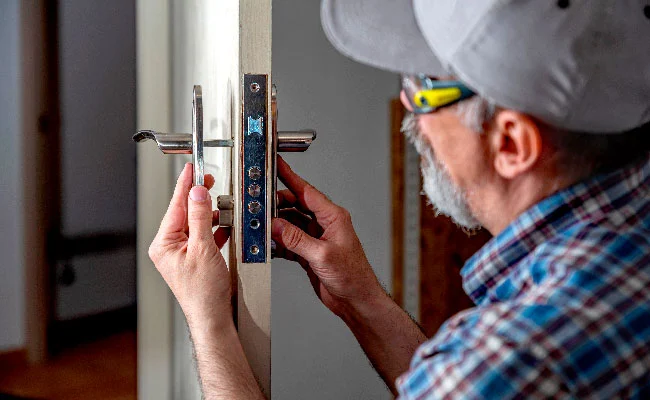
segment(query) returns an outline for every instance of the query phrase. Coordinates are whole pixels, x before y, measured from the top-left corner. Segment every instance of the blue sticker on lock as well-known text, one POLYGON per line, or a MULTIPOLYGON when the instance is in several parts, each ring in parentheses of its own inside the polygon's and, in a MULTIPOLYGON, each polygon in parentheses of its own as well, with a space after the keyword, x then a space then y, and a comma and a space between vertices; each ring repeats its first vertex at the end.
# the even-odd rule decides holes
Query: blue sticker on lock
POLYGON ((256 133, 260 135, 262 135, 262 131, 263 117, 258 117, 260 118, 254 119, 249 116, 248 119, 248 126, 247 135, 250 135, 256 133))

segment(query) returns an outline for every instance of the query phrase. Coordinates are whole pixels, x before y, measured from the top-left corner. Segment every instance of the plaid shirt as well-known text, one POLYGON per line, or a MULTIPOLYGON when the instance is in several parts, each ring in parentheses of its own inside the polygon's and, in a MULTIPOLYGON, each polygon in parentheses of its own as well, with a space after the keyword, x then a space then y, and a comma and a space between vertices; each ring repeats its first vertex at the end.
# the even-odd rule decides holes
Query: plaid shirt
POLYGON ((477 306, 458 314, 445 323, 435 337, 424 344, 416 351, 410 370, 397 380, 400 399, 449 398, 474 399, 583 398, 606 399, 619 398, 650 399, 650 160, 584 181, 550 196, 523 213, 504 231, 490 241, 469 260, 461 271, 465 289, 477 306))

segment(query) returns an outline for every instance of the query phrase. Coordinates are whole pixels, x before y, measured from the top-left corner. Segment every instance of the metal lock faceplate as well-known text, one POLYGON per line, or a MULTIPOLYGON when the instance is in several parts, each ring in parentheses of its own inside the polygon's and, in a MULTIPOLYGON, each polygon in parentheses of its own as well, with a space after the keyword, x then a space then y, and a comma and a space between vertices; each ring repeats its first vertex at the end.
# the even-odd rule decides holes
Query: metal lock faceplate
POLYGON ((266 263, 267 245, 266 237, 267 217, 267 148, 268 134, 267 75, 259 75, 245 74, 243 80, 243 106, 242 125, 243 129, 241 159, 242 163, 242 184, 241 203, 242 239, 243 263, 266 263))

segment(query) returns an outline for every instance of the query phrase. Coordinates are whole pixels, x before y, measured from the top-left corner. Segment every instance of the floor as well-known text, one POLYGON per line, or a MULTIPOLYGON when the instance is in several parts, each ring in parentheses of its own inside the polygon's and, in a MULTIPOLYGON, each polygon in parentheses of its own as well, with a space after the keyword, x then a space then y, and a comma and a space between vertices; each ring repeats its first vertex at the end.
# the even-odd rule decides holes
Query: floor
POLYGON ((33 399, 46 400, 79 400, 83 399, 110 400, 136 400, 136 334, 131 330, 89 343, 82 344, 63 351, 45 364, 40 366, 14 368, 10 370, 0 370, 0 392, 33 399))

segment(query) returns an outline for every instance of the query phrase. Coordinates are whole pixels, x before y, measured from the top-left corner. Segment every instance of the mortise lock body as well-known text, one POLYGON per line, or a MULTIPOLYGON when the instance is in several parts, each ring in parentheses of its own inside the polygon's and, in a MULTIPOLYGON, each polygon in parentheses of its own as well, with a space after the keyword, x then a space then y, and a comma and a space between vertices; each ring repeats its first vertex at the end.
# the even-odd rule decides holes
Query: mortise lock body
POLYGON ((277 92, 274 85, 269 88, 267 75, 245 74, 242 78, 242 126, 241 143, 236 144, 233 139, 203 140, 203 110, 201 85, 194 85, 192 107, 192 133, 161 133, 150 130, 140 130, 132 137, 135 142, 153 140, 164 154, 192 154, 194 169, 193 184, 204 185, 204 152, 206 148, 230 148, 234 150, 233 157, 240 157, 241 171, 231 171, 242 174, 242 191, 239 197, 242 203, 240 207, 241 215, 234 215, 235 205, 233 196, 228 194, 218 196, 219 226, 232 226, 235 218, 241 218, 242 236, 242 262, 249 263, 266 262, 266 229, 267 225, 266 198, 267 191, 271 191, 271 216, 277 216, 276 202, 277 174, 276 169, 278 152, 305 152, 316 138, 315 130, 277 131, 277 92), (271 171, 266 170, 267 151, 269 140, 271 144, 271 171), (271 89, 271 113, 267 109, 267 92, 271 89), (266 188, 268 175, 272 176, 270 188, 266 188), (272 126, 266 127, 270 120, 272 126))

